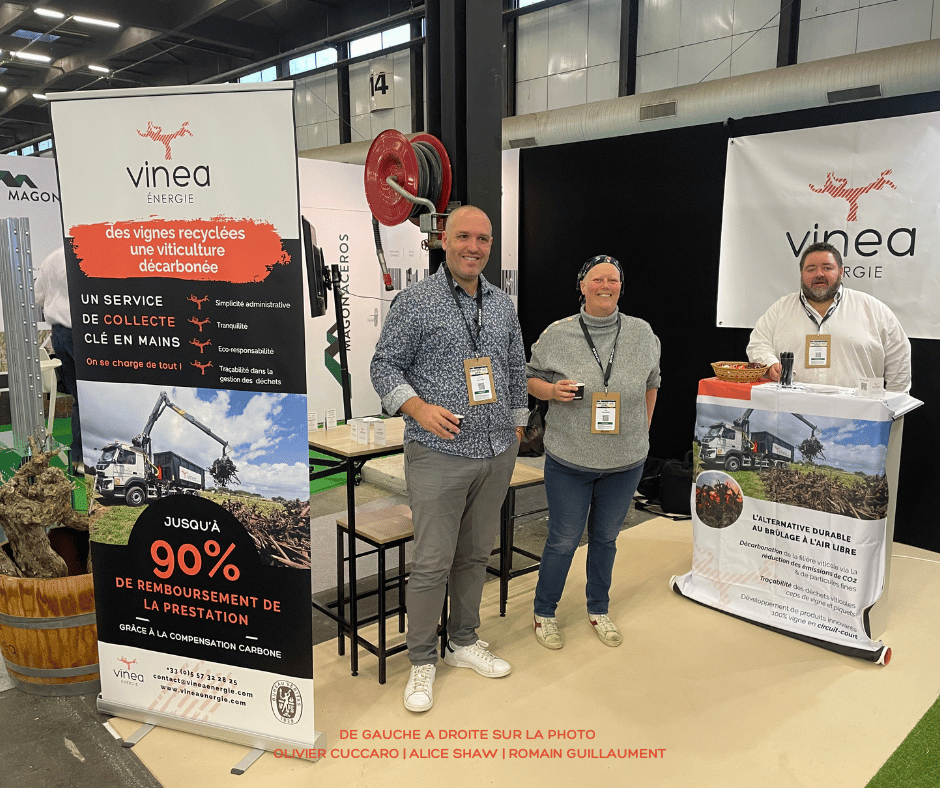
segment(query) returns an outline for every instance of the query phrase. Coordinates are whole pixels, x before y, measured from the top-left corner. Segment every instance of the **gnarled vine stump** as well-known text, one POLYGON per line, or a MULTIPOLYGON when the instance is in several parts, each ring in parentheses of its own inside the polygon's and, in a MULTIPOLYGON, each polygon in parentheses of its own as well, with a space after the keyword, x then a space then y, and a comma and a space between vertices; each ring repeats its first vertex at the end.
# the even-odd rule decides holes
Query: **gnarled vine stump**
POLYGON ((7 534, 12 555, 12 563, 0 557, 0 574, 39 578, 62 577, 68 574, 66 563, 51 547, 46 532, 47 526, 60 525, 88 531, 87 517, 75 512, 71 506, 72 483, 61 469, 50 466, 49 461, 57 452, 43 453, 35 440, 30 438, 33 456, 0 487, 0 525, 7 534))

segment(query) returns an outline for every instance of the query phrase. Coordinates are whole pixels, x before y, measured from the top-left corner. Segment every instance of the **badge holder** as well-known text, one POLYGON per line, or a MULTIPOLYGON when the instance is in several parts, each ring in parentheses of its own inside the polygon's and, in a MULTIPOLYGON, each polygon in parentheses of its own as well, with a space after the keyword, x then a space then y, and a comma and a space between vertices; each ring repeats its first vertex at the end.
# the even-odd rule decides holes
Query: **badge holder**
POLYGON ((496 402, 496 396, 493 382, 492 361, 487 357, 464 360, 466 380, 470 405, 472 406, 496 402))
POLYGON ((604 393, 595 391, 592 395, 592 427, 591 434, 614 435, 619 434, 620 414, 620 396, 619 392, 604 393))
POLYGON ((830 367, 831 353, 831 335, 827 334, 806 335, 805 354, 805 369, 822 369, 830 367))

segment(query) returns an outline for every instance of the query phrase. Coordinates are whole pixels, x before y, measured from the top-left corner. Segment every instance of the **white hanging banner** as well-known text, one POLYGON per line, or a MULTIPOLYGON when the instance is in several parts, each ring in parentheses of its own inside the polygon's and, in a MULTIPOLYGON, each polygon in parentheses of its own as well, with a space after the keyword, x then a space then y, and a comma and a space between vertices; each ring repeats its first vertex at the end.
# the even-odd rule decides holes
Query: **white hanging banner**
POLYGON ((737 138, 729 140, 722 227, 717 318, 718 326, 752 328, 762 313, 779 298, 799 289, 799 259, 805 247, 817 241, 829 241, 843 254, 844 285, 873 295, 893 309, 909 337, 940 339, 940 312, 932 306, 940 301, 940 203, 940 113, 931 113, 737 138))
POLYGON ((311 755, 322 736, 314 731, 309 504, 303 281, 291 82, 61 94, 52 103, 86 459, 97 455, 95 491, 101 503, 133 525, 124 539, 92 535, 102 693, 98 708, 122 716, 266 749, 289 748, 311 755))

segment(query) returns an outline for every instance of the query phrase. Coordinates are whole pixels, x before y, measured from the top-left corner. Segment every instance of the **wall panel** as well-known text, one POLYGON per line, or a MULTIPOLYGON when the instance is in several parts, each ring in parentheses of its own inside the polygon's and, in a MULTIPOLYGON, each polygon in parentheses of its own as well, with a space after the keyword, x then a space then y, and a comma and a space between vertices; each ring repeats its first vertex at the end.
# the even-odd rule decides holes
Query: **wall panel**
MULTIPOLYGON (((520 286, 519 313, 527 350, 550 322, 577 312, 576 273, 588 257, 608 253, 620 259, 626 273, 620 310, 647 320, 662 341, 662 382, 651 434, 651 455, 680 458, 690 447, 694 422, 697 380, 711 375, 710 361, 743 358, 750 330, 717 328, 715 314, 727 133, 723 123, 594 141, 521 150, 520 286)), ((906 418, 896 518, 896 541, 940 552, 935 501, 924 490, 932 485, 940 434, 940 351, 940 342, 914 339, 912 394, 927 403, 906 418)), ((735 120, 735 133, 744 135, 940 110, 940 92, 735 120)), ((754 265, 761 265, 760 250, 755 250, 754 265)))

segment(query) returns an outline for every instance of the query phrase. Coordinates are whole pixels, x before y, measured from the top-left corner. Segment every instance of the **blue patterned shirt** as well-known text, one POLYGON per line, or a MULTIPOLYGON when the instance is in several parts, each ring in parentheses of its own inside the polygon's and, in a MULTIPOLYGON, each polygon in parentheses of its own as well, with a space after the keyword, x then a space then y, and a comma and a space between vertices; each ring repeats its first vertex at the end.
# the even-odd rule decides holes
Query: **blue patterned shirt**
POLYGON ((395 416, 407 400, 415 396, 466 417, 455 440, 445 440, 425 430, 411 417, 405 416, 404 442, 416 441, 442 453, 474 458, 491 457, 504 451, 517 440, 515 427, 526 425, 528 415, 524 347, 520 326, 511 299, 481 276, 479 285, 483 298, 483 328, 474 351, 467 325, 476 333, 477 301, 454 282, 464 318, 460 314, 446 280, 446 263, 434 274, 400 292, 393 301, 371 363, 371 380, 386 412, 395 416), (475 357, 478 353, 492 360, 496 402, 470 406, 463 360, 475 357))

